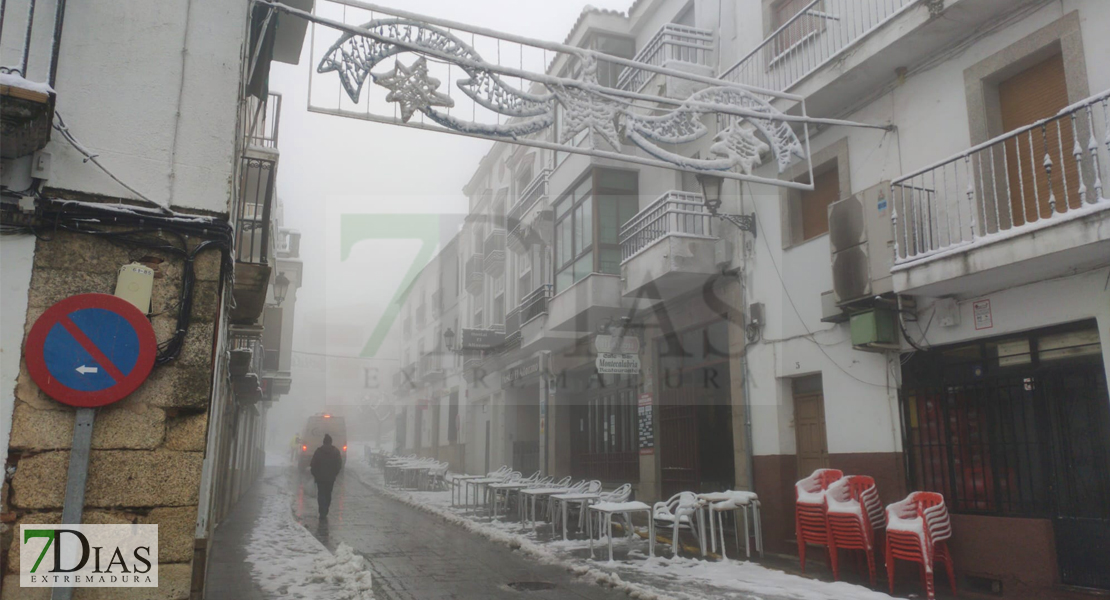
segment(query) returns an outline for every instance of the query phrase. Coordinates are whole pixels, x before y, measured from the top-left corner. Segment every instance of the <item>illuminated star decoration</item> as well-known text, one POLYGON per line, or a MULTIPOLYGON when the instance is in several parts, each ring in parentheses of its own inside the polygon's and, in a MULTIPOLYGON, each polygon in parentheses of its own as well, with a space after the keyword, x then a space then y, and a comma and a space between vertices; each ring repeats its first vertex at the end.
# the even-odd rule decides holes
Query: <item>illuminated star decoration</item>
POLYGON ((408 122, 416 110, 423 111, 432 106, 454 107, 454 101, 450 96, 436 91, 440 84, 439 80, 429 76, 425 57, 419 57, 412 65, 407 67, 398 60, 392 72, 380 76, 374 75, 374 81, 390 90, 386 97, 387 102, 395 102, 399 105, 403 122, 408 122))

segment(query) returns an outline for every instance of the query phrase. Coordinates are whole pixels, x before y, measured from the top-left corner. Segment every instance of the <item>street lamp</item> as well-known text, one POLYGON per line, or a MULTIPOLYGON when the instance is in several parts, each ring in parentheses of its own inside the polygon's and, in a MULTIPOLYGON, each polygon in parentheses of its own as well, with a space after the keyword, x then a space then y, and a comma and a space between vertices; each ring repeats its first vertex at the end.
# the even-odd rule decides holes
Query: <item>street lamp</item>
POLYGON ((718 212, 722 204, 722 198, 723 176, 710 173, 696 173, 696 178, 703 190, 703 201, 705 207, 711 215, 730 222, 742 231, 746 231, 756 237, 756 217, 754 213, 750 215, 738 215, 722 214, 718 212))
POLYGON ((721 193, 721 189, 723 185, 723 177, 719 175, 704 173, 697 173, 696 178, 703 190, 704 204, 709 211, 711 215, 717 216, 719 208, 722 204, 721 193))
POLYGON ((279 306, 282 304, 287 295, 291 281, 285 274, 283 271, 276 276, 273 286, 273 292, 275 304, 279 306))
POLYGON ((446 329, 443 335, 445 345, 448 351, 454 351, 455 347, 455 343, 456 335, 454 331, 450 327, 446 329))

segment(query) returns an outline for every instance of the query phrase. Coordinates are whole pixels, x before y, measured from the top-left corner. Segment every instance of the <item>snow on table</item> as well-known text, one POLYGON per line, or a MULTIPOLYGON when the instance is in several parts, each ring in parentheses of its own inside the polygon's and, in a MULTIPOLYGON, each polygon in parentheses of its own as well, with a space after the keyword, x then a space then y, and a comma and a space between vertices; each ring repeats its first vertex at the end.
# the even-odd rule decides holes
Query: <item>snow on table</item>
POLYGON ((334 556, 299 523, 294 520, 292 513, 292 496, 287 490, 287 479, 283 476, 277 484, 267 481, 262 484, 277 488, 264 501, 262 510, 253 527, 247 551, 246 562, 250 563, 252 577, 267 599, 360 600, 372 600, 371 577, 364 558, 356 554, 345 544, 340 544, 334 556))

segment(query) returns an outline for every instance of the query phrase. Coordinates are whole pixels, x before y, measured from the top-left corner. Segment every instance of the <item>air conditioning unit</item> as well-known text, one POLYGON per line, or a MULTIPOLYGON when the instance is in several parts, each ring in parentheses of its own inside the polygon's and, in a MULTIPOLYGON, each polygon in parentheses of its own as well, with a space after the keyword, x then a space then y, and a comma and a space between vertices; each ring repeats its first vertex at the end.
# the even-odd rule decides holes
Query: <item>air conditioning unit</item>
POLYGON ((829 205, 828 211, 834 302, 840 306, 892 292, 891 269, 893 262, 893 245, 889 203, 891 196, 889 180, 829 205))

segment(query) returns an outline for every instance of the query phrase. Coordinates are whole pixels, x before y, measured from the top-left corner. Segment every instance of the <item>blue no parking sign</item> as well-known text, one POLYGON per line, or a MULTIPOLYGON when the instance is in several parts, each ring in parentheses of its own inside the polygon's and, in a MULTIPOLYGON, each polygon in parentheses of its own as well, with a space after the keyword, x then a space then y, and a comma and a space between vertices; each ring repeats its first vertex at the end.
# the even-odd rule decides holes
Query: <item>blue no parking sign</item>
POLYGON ((157 352, 157 345, 153 329, 145 315, 131 303, 118 297, 104 294, 83 294, 65 299, 50 307, 35 323, 28 336, 25 351, 28 370, 32 378, 46 394, 63 403, 78 407, 98 407, 120 400, 138 388, 151 372, 157 352))

